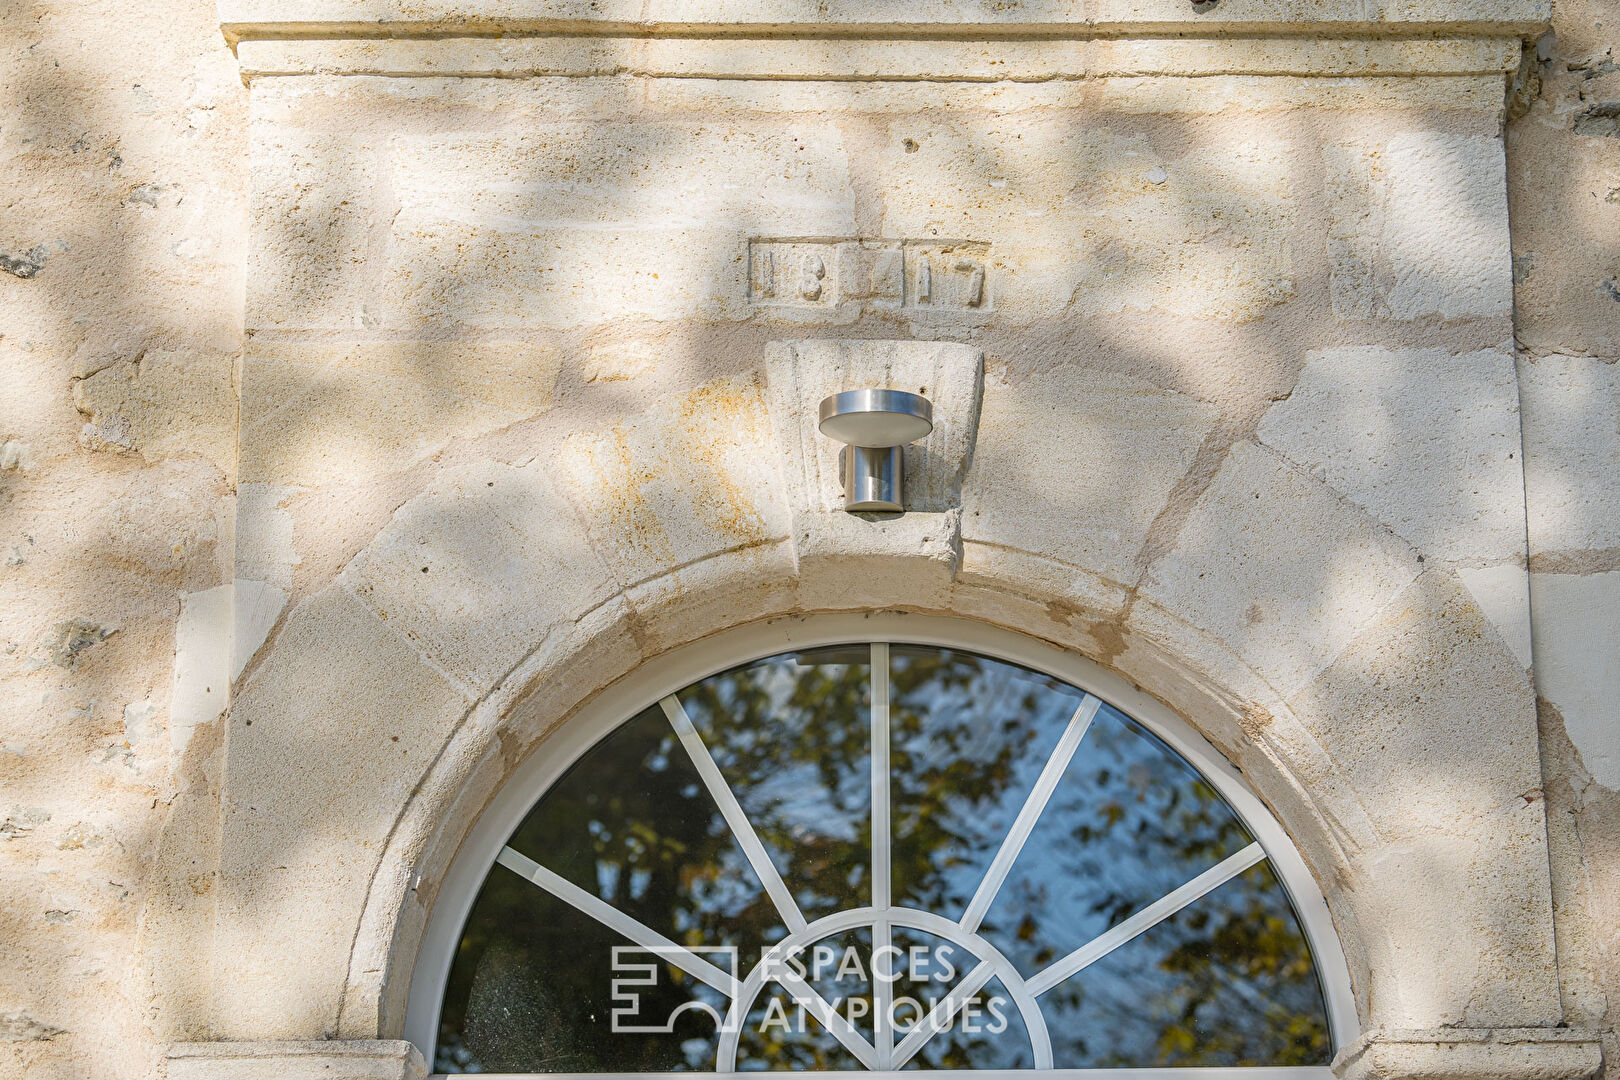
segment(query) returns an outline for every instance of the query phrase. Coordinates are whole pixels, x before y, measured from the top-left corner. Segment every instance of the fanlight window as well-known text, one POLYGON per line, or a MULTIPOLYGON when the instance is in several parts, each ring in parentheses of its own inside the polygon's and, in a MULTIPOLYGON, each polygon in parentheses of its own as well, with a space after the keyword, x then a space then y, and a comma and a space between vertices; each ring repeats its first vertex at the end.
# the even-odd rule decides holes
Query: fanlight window
POLYGON ((878 642, 779 654, 708 678, 664 699, 601 739, 545 792, 507 842, 468 915, 442 1000, 435 1068, 443 1072, 565 1073, 764 1070, 1075 1069, 1121 1067, 1326 1065, 1332 1053, 1327 1007, 1305 932, 1264 847, 1206 777, 1141 724, 1092 695, 1049 676, 964 651, 878 642))

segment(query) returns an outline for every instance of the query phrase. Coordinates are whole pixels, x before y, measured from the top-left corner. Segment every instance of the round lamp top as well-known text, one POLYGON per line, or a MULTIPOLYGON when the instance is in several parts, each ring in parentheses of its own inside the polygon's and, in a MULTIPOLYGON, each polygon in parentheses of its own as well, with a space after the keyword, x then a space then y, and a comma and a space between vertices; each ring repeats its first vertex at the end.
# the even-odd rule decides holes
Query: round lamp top
POLYGON ((922 396, 903 391, 883 389, 863 389, 839 393, 822 400, 820 407, 820 431, 831 438, 850 445, 877 448, 902 445, 927 436, 933 430, 931 403, 922 396))

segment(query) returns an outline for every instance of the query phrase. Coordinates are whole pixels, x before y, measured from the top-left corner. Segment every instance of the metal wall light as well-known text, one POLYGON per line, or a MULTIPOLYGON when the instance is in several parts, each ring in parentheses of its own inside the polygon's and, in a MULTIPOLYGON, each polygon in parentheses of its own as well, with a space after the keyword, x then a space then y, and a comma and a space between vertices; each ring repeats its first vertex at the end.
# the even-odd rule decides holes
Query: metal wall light
POLYGON ((922 396, 903 391, 883 389, 850 390, 827 397, 821 403, 819 429, 825 435, 846 444, 841 455, 847 511, 903 512, 903 445, 927 436, 933 428, 931 403, 922 396))

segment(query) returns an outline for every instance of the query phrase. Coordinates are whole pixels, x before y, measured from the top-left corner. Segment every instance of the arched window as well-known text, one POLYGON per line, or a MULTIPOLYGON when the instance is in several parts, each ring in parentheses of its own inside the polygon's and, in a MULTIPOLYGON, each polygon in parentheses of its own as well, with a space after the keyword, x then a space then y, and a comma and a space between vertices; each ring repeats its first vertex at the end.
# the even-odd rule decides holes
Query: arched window
POLYGON ((1337 944, 1320 964, 1326 909, 1280 829, 1224 762, 1184 724, 1158 731, 1073 682, 962 648, 893 640, 807 647, 734 666, 670 693, 599 737, 546 786, 504 842, 468 910, 438 1000, 434 1070, 449 1073, 629 1073, 754 1070, 1053 1069, 1292 1066, 1323 1074, 1351 1014, 1337 944))

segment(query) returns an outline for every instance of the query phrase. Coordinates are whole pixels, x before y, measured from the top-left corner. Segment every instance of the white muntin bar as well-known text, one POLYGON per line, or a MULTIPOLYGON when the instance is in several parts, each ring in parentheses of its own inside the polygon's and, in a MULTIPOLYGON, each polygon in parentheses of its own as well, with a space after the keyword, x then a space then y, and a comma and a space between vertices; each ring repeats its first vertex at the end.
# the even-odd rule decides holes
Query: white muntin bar
POLYGON ((1249 868, 1266 858, 1266 853, 1259 843, 1255 842, 1171 892, 1041 971, 1028 981, 1029 992, 1038 997, 1249 868))
POLYGON ((991 961, 984 961, 967 973, 949 993, 934 1006, 926 1017, 918 1021, 897 1048, 894 1055, 894 1068, 901 1069, 936 1034, 949 1030, 957 1014, 996 974, 996 967, 991 961))
POLYGON ((740 980, 681 946, 506 845, 497 857, 497 862, 520 875, 561 900, 639 945, 654 951, 689 974, 732 998, 736 997, 740 989, 740 980))
POLYGON ((791 933, 805 929, 807 921, 770 857, 679 700, 673 693, 660 701, 661 706, 732 833, 791 933))
POLYGON ((962 928, 969 932, 976 932, 1079 746, 1102 703, 1094 695, 1086 694, 1049 758, 960 921, 962 928))
POLYGON ((892 928, 887 916, 892 903, 891 848, 890 721, 889 645, 884 641, 871 644, 871 721, 870 725, 872 905, 876 913, 873 929, 873 954, 870 972, 874 999, 874 1026, 877 1069, 886 1070, 899 1067, 893 1062, 894 1038, 890 1009, 893 993, 893 982, 877 977, 877 956, 892 957, 892 928))
POLYGON ((876 1050, 844 1015, 839 1012, 806 982, 791 970, 784 969, 774 974, 775 979, 787 990, 797 1004, 808 1012, 857 1058, 866 1070, 876 1069, 876 1050))

